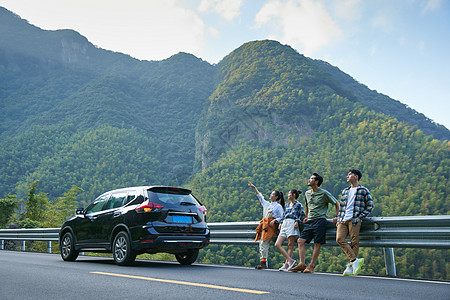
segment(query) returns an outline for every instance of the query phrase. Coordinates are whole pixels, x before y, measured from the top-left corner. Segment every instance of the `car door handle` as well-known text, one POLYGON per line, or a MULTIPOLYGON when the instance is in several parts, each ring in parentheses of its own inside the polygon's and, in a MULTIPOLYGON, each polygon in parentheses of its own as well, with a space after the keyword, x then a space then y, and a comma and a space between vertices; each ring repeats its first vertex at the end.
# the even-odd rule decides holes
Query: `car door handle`
POLYGON ((123 213, 119 212, 114 212, 113 217, 117 217, 121 215, 123 213))

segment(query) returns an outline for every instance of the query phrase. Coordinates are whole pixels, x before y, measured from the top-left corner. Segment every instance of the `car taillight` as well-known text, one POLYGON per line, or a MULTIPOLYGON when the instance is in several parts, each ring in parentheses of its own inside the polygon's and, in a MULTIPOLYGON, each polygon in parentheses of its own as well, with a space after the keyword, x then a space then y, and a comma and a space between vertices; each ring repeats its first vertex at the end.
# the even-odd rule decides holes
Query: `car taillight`
POLYGON ((145 240, 141 240, 140 243, 150 243, 154 242, 154 239, 149 239, 145 240))
POLYGON ((201 211, 206 215, 207 214, 207 210, 205 206, 203 206, 203 205, 199 207, 200 212, 201 211))
POLYGON ((147 200, 138 206, 135 210, 138 212, 145 212, 160 211, 160 210, 165 207, 161 205, 156 203, 150 202, 147 200))

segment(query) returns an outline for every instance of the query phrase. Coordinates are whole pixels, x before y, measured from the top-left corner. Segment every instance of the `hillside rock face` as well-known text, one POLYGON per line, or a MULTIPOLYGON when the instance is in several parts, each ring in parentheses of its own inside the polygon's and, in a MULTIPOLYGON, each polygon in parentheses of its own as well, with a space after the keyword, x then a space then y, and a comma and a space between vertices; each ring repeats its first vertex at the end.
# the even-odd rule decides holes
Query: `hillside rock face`
MULTIPOLYGON (((66 39, 61 39, 61 45, 62 49, 61 58, 63 62, 68 63, 76 63, 80 60, 80 56, 85 57, 87 52, 88 44, 87 42, 83 43, 78 43, 74 41, 66 39)), ((89 59, 89 57, 86 58, 89 59)))

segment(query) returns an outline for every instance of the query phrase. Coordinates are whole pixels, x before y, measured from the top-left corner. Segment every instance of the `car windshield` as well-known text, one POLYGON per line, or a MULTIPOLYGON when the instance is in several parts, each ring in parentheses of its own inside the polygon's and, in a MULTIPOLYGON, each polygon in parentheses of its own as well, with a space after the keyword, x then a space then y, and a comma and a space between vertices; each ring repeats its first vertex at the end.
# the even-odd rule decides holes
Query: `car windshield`
POLYGON ((170 204, 177 205, 200 205, 194 197, 189 193, 185 190, 175 189, 153 189, 148 191, 149 200, 150 202, 170 204))

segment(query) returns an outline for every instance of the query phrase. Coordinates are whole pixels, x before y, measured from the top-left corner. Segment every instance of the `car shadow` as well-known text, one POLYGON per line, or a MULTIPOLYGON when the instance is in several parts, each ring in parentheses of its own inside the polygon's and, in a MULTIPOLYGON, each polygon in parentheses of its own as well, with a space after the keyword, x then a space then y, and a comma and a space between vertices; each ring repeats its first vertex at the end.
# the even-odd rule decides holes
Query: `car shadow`
MULTIPOLYGON (((202 264, 182 265, 175 261, 159 261, 145 260, 137 259, 134 263, 128 266, 119 266, 124 268, 129 267, 148 267, 171 268, 175 268, 179 267, 188 268, 195 268, 202 267, 202 264)), ((106 257, 84 256, 79 256, 75 262, 78 263, 94 264, 111 265, 115 265, 113 258, 106 257)))

